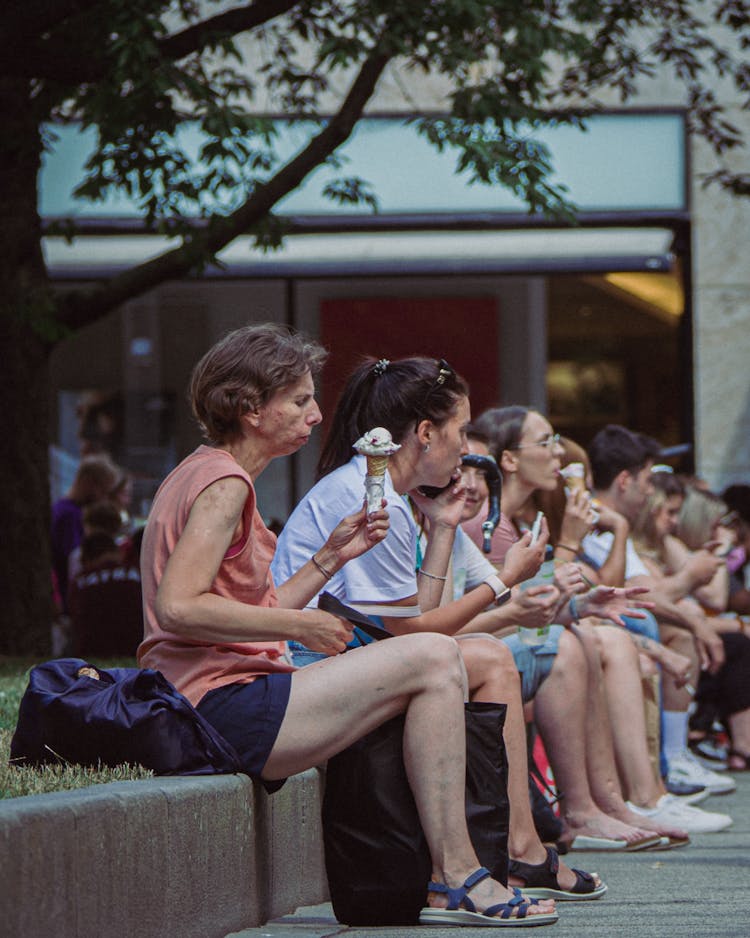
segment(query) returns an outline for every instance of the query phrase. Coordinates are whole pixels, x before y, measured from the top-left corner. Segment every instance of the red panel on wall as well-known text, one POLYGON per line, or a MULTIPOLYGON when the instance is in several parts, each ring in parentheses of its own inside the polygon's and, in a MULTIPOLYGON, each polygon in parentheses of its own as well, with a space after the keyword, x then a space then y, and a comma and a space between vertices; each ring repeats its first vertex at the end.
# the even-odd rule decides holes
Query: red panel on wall
POLYGON ((326 431, 326 417, 332 413, 339 392, 347 376, 363 356, 393 359, 414 355, 444 358, 468 381, 471 389, 472 414, 476 416, 484 409, 496 403, 499 395, 497 306, 495 297, 477 296, 425 297, 339 298, 322 301, 320 311, 320 340, 331 354, 323 374, 320 399, 324 417, 323 431, 326 431))

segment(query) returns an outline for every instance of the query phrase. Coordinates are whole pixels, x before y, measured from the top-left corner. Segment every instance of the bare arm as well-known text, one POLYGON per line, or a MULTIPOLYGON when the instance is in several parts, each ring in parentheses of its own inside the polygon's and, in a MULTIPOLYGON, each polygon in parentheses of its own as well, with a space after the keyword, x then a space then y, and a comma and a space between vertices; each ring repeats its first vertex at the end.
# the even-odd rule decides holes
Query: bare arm
POLYGON ((322 547, 298 570, 285 583, 277 585, 277 593, 280 606, 291 609, 302 609, 324 586, 330 577, 344 566, 346 562, 363 554, 385 538, 389 527, 388 514, 384 509, 372 513, 368 516, 364 505, 359 511, 344 518, 331 533, 322 547))
POLYGON ((429 534, 425 551, 417 579, 418 601, 421 611, 427 612, 437 608, 441 602, 457 528, 462 514, 466 490, 461 479, 457 479, 455 483, 434 499, 423 496, 416 490, 409 493, 409 497, 425 520, 429 534))
POLYGON ((663 667, 673 678, 678 687, 684 686, 691 677, 691 659, 644 635, 628 632, 631 639, 638 650, 663 667))
POLYGON ((478 632, 493 634, 497 637, 514 633, 518 627, 539 628, 549 624, 553 621, 559 604, 559 592, 554 586, 538 585, 522 591, 517 588, 513 590, 512 600, 499 607, 483 611, 463 627, 457 634, 470 634, 478 632))
MULTIPOLYGON (((705 555, 706 570, 715 569, 714 575, 708 582, 695 586, 692 593, 702 606, 713 611, 720 612, 727 610, 729 591, 729 576, 726 564, 720 556, 712 557, 708 555, 708 551, 699 551, 701 563, 705 555)), ((687 546, 676 537, 668 536, 665 541, 665 558, 669 571, 676 571, 688 569, 692 558, 694 562, 695 552, 691 552, 687 546)))
MULTIPOLYGON (((396 635, 409 634, 416 632, 436 632, 448 635, 454 635, 488 606, 494 599, 494 592, 487 584, 481 584, 473 590, 457 600, 414 616, 401 617, 380 615, 386 629, 396 635)), ((417 596, 415 595, 400 602, 389 603, 395 607, 417 607, 417 596)), ((366 612, 366 604, 359 604, 359 608, 366 612)))
POLYGON ((661 589, 661 581, 653 577, 640 576, 628 579, 628 585, 646 586, 649 590, 648 598, 652 605, 652 610, 657 619, 687 630, 693 635, 702 666, 714 673, 719 669, 724 660, 724 646, 716 632, 701 612, 687 604, 676 604, 661 589))
POLYGON ((608 506, 601 504, 599 509, 600 513, 599 524, 603 529, 613 532, 613 542, 608 556, 598 571, 598 583, 608 586, 621 587, 625 586, 626 551, 630 528, 626 519, 608 506))
POLYGON ((161 627, 183 638, 219 643, 290 640, 297 640, 316 650, 330 654, 342 650, 351 638, 351 627, 340 619, 317 610, 293 610, 255 606, 210 592, 222 561, 241 523, 244 505, 248 496, 248 487, 242 479, 231 477, 214 482, 200 494, 194 503, 184 530, 168 561, 157 591, 155 611, 161 627))

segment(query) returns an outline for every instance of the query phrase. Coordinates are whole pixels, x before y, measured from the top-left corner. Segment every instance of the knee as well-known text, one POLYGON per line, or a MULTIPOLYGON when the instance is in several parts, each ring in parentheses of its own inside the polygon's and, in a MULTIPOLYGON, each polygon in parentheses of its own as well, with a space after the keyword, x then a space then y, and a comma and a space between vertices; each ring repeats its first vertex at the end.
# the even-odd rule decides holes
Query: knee
POLYGON ((561 634, 558 647, 553 666, 553 671, 563 670, 567 673, 579 673, 586 670, 586 660, 583 648, 580 641, 572 634, 566 630, 561 634))
POLYGON ((518 678, 518 673, 512 652, 504 643, 490 636, 484 638, 473 638, 459 641, 459 648, 463 657, 467 670, 470 674, 487 676, 492 675, 502 675, 506 680, 511 681, 518 678))
POLYGON ((408 636, 411 646, 410 652, 411 660, 420 666, 423 673, 439 682, 443 682, 447 680, 456 680, 463 684, 465 677, 465 672, 462 658, 457 641, 446 635, 435 633, 422 633, 408 636))
POLYGON ((599 639, 603 663, 623 664, 622 662, 629 659, 633 661, 637 661, 637 649, 628 632, 621 628, 614 626, 601 626, 598 630, 600 634, 599 639))
POLYGON ((694 640, 691 632, 681 628, 667 625, 662 627, 661 632, 661 637, 662 643, 674 651, 688 656, 694 653, 694 640))

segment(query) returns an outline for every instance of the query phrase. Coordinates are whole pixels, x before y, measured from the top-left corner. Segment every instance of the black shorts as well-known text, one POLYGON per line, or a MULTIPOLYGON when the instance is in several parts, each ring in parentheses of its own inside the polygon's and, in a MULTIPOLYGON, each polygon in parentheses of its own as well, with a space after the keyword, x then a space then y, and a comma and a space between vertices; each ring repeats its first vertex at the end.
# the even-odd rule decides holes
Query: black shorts
POLYGON ((233 683, 208 691, 195 708, 236 750, 242 763, 243 769, 248 775, 261 781, 269 792, 277 791, 286 780, 267 781, 261 778, 262 771, 275 742, 287 708, 291 687, 291 673, 278 673, 259 677, 248 683, 233 683))

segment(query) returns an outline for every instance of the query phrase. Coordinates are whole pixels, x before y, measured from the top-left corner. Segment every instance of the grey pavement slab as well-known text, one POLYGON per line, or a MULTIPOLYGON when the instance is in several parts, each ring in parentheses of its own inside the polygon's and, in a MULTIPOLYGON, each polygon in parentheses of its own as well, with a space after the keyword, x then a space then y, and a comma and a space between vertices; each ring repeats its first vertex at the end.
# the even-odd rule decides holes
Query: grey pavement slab
MULTIPOLYGON (((590 902, 558 903, 560 918, 556 925, 523 929, 522 934, 538 934, 555 938, 736 938, 750 938, 750 774, 737 774, 738 792, 708 799, 702 807, 731 814, 734 826, 719 834, 695 835, 690 846, 668 852, 632 854, 584 853, 568 854, 566 861, 581 868, 598 871, 609 885, 609 891, 602 899, 590 902)), ((230 938, 322 938, 333 935, 355 938, 377 933, 378 938, 392 938, 416 933, 415 928, 347 928, 336 923, 330 904, 305 907, 265 925, 233 934, 230 938)), ((421 928, 418 933, 434 938, 477 938, 476 928, 421 928)))

